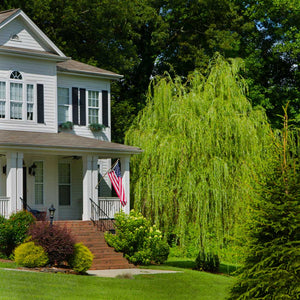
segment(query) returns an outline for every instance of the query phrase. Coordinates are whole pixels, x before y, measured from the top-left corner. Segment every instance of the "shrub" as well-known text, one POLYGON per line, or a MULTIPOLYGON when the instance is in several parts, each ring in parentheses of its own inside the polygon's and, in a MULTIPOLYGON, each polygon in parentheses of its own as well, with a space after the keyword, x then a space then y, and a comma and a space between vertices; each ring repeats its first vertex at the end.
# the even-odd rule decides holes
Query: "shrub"
POLYGON ((152 262, 162 263, 167 259, 169 252, 169 247, 167 243, 163 241, 161 233, 155 226, 151 226, 150 222, 140 214, 132 210, 129 215, 122 212, 116 215, 116 234, 105 233, 105 238, 108 244, 113 247, 119 252, 123 252, 125 257, 131 262, 135 264, 141 264, 146 265, 152 262))
POLYGON ((91 266, 94 257, 90 250, 84 245, 82 243, 78 243, 74 245, 74 252, 68 262, 70 267, 75 271, 81 273, 82 273, 88 270, 91 266))
POLYGON ((170 250, 170 248, 166 241, 160 240, 152 246, 152 257, 155 263, 161 264, 165 262, 168 258, 170 250))
POLYGON ((48 261, 48 259, 47 255, 44 250, 41 246, 37 245, 36 246, 34 242, 28 242, 18 246, 14 251, 15 262, 20 265, 26 267, 41 267, 46 265, 48 261))
POLYGON ((11 255, 15 247, 23 242, 27 236, 28 230, 31 224, 35 223, 35 219, 32 214, 26 211, 19 211, 18 213, 12 214, 8 220, 1 218, 0 223, 0 251, 8 257, 11 255))
POLYGON ((195 269, 198 270, 206 271, 216 273, 214 272, 218 272, 220 263, 218 255, 212 252, 205 252, 204 250, 200 250, 196 258, 195 265, 195 269))
POLYGON ((300 146, 299 142, 300 140, 299 131, 293 132, 292 127, 288 127, 287 116, 285 115, 284 129, 282 133, 281 140, 274 140, 274 154, 272 158, 269 162, 269 168, 265 170, 265 180, 259 182, 257 189, 257 196, 251 203, 251 217, 249 221, 246 236, 248 241, 247 250, 247 255, 242 269, 237 281, 231 291, 230 299, 299 299, 299 289, 300 267, 299 261, 300 245, 300 224, 299 220, 300 212, 300 165, 299 160, 300 146))
POLYGON ((29 233, 33 241, 35 241, 38 245, 42 246, 48 255, 49 259, 49 263, 52 265, 58 265, 65 261, 68 261, 74 252, 74 245, 75 243, 73 238, 65 227, 61 227, 55 224, 51 225, 47 222, 39 222, 30 228, 29 233))

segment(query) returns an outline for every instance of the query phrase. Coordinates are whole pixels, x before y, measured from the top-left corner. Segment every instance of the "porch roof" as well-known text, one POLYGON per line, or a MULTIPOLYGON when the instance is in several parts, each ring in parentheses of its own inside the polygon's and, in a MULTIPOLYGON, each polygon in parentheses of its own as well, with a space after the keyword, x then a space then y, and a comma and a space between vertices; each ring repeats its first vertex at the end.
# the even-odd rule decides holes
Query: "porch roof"
POLYGON ((7 130, 0 130, 0 148, 3 147, 8 148, 13 147, 41 149, 60 150, 69 150, 83 152, 93 152, 101 154, 106 153, 131 154, 137 154, 143 152, 140 148, 94 139, 63 132, 55 133, 35 132, 31 132, 7 130))

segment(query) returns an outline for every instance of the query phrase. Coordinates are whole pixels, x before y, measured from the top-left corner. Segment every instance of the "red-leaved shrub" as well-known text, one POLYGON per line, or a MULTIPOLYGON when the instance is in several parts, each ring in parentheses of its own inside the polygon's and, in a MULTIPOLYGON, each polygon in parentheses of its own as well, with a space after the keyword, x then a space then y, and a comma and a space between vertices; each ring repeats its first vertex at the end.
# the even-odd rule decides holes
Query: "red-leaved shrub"
POLYGON ((31 236, 33 241, 42 246, 48 255, 49 259, 49 263, 52 265, 58 265, 70 259, 74 252, 74 247, 75 241, 66 227, 63 227, 55 224, 51 225, 47 222, 38 222, 32 226, 29 231, 29 235, 31 236))

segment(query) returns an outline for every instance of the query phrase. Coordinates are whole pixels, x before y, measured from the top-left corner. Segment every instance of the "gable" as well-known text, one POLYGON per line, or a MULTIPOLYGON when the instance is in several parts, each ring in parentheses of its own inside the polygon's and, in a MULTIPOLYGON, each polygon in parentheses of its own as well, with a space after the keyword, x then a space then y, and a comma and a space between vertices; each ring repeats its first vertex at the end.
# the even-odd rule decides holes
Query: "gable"
POLYGON ((17 9, 8 11, 0 12, 0 46, 5 47, 8 49, 25 49, 29 50, 46 52, 54 54, 66 59, 65 55, 34 23, 21 9, 17 9))
POLYGON ((42 40, 37 37, 33 32, 25 23, 20 17, 19 16, 0 30, 0 45, 5 46, 17 48, 29 49, 43 51, 51 52, 52 50, 44 44, 42 40))

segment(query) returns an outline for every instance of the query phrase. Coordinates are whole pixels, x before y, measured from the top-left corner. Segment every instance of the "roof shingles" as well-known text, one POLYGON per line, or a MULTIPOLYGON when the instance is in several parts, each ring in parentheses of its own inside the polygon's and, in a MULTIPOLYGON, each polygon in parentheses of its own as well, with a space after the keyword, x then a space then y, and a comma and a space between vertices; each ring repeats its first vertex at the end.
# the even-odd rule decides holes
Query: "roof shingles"
POLYGON ((0 11, 0 24, 6 20, 8 18, 21 9, 10 9, 12 10, 0 11))
POLYGON ((96 139, 83 137, 68 133, 61 132, 59 133, 30 132, 20 131, 4 130, 0 130, 0 146, 12 147, 18 147, 18 146, 27 148, 49 148, 55 150, 63 149, 70 150, 81 150, 85 151, 88 150, 91 152, 111 153, 136 154, 142 152, 140 148, 114 143, 106 141, 101 141, 96 139))

